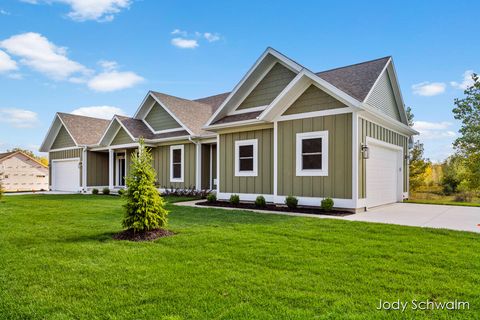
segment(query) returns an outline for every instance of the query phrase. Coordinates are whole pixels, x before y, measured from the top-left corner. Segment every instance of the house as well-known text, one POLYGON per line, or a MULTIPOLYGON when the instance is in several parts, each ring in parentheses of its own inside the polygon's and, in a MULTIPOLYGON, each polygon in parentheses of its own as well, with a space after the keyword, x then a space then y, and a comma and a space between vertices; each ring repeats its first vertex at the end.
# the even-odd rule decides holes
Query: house
POLYGON ((283 203, 286 196, 295 195, 301 205, 319 205, 322 198, 332 197, 336 207, 356 210, 399 201, 408 196, 408 150, 411 137, 418 133, 408 126, 404 105, 392 58, 387 57, 335 69, 315 73, 269 47, 259 58, 232 91, 195 100, 190 100, 152 91, 148 92, 133 117, 116 116, 110 121, 61 113, 57 113, 40 150, 49 152, 51 163, 51 189, 78 191, 101 187, 123 187, 131 153, 135 151, 141 136, 152 150, 159 188, 180 188, 215 189, 219 199, 228 199, 231 194, 238 194, 241 200, 253 200, 261 194, 270 202, 283 203))
POLYGON ((35 159, 24 153, 19 151, 14 152, 0 153, 0 181, 2 184, 3 190, 8 192, 29 191, 37 191, 48 190, 49 186, 48 181, 48 167, 35 159))

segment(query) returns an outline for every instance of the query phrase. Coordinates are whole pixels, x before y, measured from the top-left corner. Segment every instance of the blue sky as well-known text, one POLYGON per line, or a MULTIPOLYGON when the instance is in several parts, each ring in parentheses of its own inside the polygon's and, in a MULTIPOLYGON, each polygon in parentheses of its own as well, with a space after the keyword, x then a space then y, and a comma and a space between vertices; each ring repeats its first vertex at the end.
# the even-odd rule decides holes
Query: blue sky
POLYGON ((413 108, 427 157, 437 161, 442 160, 452 152, 451 145, 459 128, 451 113, 454 98, 463 96, 464 74, 480 70, 480 43, 472 33, 478 29, 479 3, 462 1, 400 1, 393 3, 370 1, 366 2, 272 1, 191 1, 117 0, 93 1, 71 0, 5 0, 0 3, 0 151, 17 146, 35 149, 40 145, 56 111, 108 115, 114 112, 133 114, 149 89, 187 98, 197 98, 231 90, 267 46, 271 46, 312 70, 319 71, 389 55, 393 56, 405 102, 413 108))

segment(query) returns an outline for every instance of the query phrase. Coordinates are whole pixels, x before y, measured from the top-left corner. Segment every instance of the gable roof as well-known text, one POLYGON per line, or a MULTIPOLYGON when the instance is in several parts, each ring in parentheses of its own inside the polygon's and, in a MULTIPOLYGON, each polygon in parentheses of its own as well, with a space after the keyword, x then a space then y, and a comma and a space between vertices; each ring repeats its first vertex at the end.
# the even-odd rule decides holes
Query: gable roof
POLYGON ((123 126, 134 139, 145 138, 143 139, 154 140, 161 139, 180 136, 185 136, 190 134, 186 130, 182 130, 156 134, 152 132, 142 120, 132 118, 123 116, 116 115, 115 117, 120 121, 123 126))
POLYGON ((217 94, 215 95, 202 98, 196 99, 194 101, 209 105, 211 106, 213 112, 215 112, 225 100, 231 92, 224 92, 226 93, 217 94))
POLYGON ((102 119, 84 116, 70 114, 64 113, 57 113, 57 114, 77 145, 92 145, 97 143, 100 139, 111 121, 102 119))
POLYGON ((48 168, 48 166, 42 163, 36 159, 25 153, 21 151, 11 151, 13 152, 0 153, 0 161, 2 161, 15 156, 16 154, 21 155, 37 163, 46 168, 48 168))
POLYGON ((363 102, 372 88, 387 64, 392 57, 388 56, 382 58, 328 70, 315 73, 316 75, 325 80, 339 89, 361 102, 363 102))

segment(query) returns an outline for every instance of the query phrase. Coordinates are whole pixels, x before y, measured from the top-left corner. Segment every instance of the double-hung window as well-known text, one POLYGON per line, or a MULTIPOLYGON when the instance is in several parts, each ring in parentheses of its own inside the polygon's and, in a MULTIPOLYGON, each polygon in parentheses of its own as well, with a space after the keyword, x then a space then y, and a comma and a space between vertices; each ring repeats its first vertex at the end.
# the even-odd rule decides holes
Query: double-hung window
POLYGON ((315 132, 298 133, 296 136, 296 176, 328 176, 328 131, 317 131, 315 132))
POLYGON ((175 145, 170 147, 170 181, 173 182, 184 182, 184 145, 175 145))
POLYGON ((257 176, 258 154, 258 139, 252 139, 250 140, 239 140, 235 141, 235 176, 257 176))

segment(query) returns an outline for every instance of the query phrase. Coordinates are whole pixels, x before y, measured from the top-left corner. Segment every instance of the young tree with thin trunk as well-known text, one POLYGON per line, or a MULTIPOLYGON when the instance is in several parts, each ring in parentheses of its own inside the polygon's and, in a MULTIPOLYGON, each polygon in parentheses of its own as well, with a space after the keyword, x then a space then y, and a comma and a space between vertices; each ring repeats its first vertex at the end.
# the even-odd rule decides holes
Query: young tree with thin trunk
POLYGON ((128 202, 124 205, 125 211, 123 226, 127 229, 131 229, 135 232, 141 232, 164 228, 167 224, 167 218, 168 212, 165 208, 165 203, 155 186, 156 173, 152 165, 153 159, 150 150, 146 148, 143 139, 140 139, 138 153, 134 153, 131 158, 132 162, 129 174, 126 179, 127 189, 123 196, 128 202))

